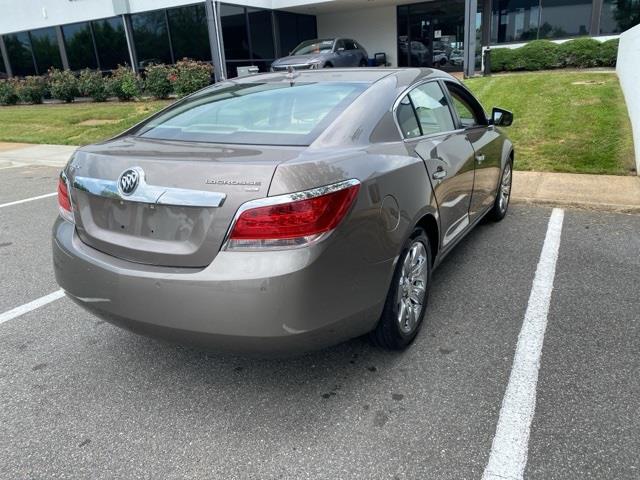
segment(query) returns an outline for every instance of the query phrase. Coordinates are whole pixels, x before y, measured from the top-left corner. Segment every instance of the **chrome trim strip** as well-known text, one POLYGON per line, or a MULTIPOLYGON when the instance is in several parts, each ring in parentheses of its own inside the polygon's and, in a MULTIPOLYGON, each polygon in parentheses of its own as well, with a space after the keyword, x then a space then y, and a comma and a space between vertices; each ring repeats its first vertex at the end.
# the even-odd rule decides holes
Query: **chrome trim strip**
POLYGON ((216 208, 222 206, 226 198, 226 194, 219 192, 214 192, 149 185, 145 181, 144 176, 140 176, 139 185, 132 194, 126 196, 122 195, 118 187, 118 182, 109 180, 77 176, 73 180, 73 187, 78 190, 83 191, 95 196, 110 198, 122 201, 154 204, 172 206, 199 207, 209 207, 216 208))
MULTIPOLYGON (((248 201, 241 205, 236 212, 228 229, 225 235, 221 249, 222 252, 227 249, 230 234, 233 230, 236 223, 241 214, 247 210, 259 207, 277 205, 290 202, 304 200, 324 195, 356 185, 360 185, 360 181, 356 179, 350 179, 348 180, 303 191, 269 197, 266 197, 248 201)), ((331 232, 324 232, 314 243, 326 237, 331 232)))

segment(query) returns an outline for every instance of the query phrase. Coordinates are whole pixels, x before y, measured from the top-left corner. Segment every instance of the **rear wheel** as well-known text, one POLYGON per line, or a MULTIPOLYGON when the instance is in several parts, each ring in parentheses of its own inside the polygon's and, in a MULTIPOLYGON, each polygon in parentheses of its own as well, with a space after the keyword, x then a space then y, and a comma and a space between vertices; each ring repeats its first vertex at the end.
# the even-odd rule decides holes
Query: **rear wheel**
POLYGON ((359 67, 367 67, 368 65, 367 63, 363 58, 360 62, 359 67))
POLYGON ((415 338, 422 324, 427 302, 430 285, 432 265, 430 244, 424 230, 417 228, 412 234, 401 254, 397 264, 381 318, 375 330, 369 336, 375 344, 389 350, 402 350, 408 347, 415 338))
POLYGON ((494 204, 488 215, 489 218, 494 221, 501 221, 506 216, 511 195, 512 180, 513 176, 512 172, 513 164, 512 160, 509 160, 504 168, 494 204))

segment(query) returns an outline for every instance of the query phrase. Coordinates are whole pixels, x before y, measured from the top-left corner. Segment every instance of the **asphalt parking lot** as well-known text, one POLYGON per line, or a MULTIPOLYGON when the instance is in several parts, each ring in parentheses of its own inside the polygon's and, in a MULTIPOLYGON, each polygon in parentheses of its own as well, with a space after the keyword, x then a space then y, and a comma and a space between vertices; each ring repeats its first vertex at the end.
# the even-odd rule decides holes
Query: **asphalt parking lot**
MULTIPOLYGON (((236 479, 480 479, 489 461, 496 430, 552 209, 514 205, 502 224, 480 224, 436 270, 426 324, 412 348, 403 354, 382 352, 360 338, 323 351, 292 359, 262 360, 218 355, 161 343, 122 331, 89 315, 64 297, 0 324, 0 478, 213 478, 236 479)), ((547 319, 524 477, 534 479, 640 478, 640 216, 566 210, 547 319)), ((55 196, 0 207, 0 315, 58 290, 51 271, 50 229, 57 212, 55 196)), ((0 169, 0 205, 54 192, 58 169, 42 166, 0 169)))

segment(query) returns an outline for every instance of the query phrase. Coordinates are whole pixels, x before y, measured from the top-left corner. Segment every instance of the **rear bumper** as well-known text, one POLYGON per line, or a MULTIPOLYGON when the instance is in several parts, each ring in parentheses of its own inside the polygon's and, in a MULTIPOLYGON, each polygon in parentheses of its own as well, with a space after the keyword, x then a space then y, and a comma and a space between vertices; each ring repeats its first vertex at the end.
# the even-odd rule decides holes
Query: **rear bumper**
POLYGON ((375 264, 368 263, 333 237, 315 246, 298 250, 266 252, 220 252, 209 266, 203 269, 187 269, 147 266, 124 261, 102 253, 84 244, 78 237, 72 224, 58 218, 53 229, 53 256, 56 279, 69 296, 82 307, 112 323, 142 334, 216 350, 268 354, 294 353, 325 347, 363 334, 373 329, 382 310, 393 268, 393 260, 375 264))

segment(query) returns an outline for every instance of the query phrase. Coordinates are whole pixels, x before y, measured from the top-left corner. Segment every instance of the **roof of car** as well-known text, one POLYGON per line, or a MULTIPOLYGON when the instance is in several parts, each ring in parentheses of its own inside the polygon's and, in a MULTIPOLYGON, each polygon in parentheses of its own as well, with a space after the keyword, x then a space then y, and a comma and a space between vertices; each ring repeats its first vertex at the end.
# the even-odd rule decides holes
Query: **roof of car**
POLYGON ((337 68, 313 70, 296 70, 291 74, 287 72, 277 72, 256 74, 228 80, 235 83, 271 83, 287 81, 300 82, 358 82, 373 83, 389 76, 395 76, 398 82, 398 86, 409 85, 418 80, 429 78, 441 78, 454 79, 451 75, 440 70, 427 68, 337 68))

